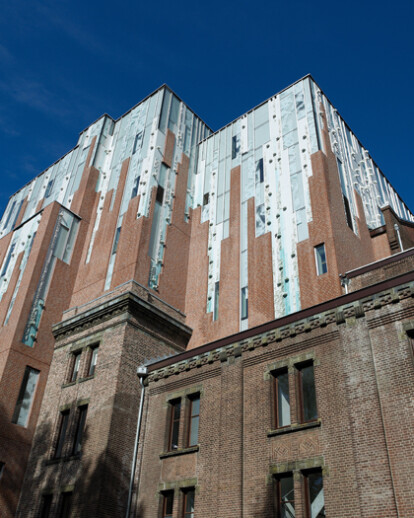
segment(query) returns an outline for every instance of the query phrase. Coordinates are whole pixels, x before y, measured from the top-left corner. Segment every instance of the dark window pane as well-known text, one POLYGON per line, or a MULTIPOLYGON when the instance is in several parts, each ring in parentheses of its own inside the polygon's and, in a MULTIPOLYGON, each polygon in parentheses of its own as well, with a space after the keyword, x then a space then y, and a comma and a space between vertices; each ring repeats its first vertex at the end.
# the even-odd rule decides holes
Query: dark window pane
POLYGON ((248 318, 248 289, 249 288, 245 287, 241 289, 241 319, 243 320, 247 318, 248 318))
POLYGON ((156 197, 156 201, 161 204, 163 203, 164 193, 164 189, 162 186, 158 185, 157 190, 156 197))
POLYGON ((168 518, 172 517, 173 513, 173 503, 174 495, 173 491, 170 491, 163 494, 163 510, 162 517, 164 518, 168 518))
POLYGON ((59 514, 59 518, 68 518, 70 517, 72 502, 72 497, 73 493, 71 492, 64 492, 66 493, 62 493, 60 509, 59 514))
POLYGON ((200 398, 201 397, 197 396, 193 398, 192 397, 191 402, 190 422, 189 433, 189 437, 188 446, 194 446, 198 444, 199 417, 200 402, 200 398))
POLYGON ((59 458, 61 457, 67 429, 69 420, 69 410, 63 412, 61 412, 60 419, 59 432, 56 447, 55 454, 55 458, 59 458))
POLYGON ((276 418, 276 427, 282 427, 290 425, 291 422, 290 417, 289 384, 289 378, 287 370, 275 374, 275 379, 276 410, 275 412, 276 418))
POLYGON ((317 415, 316 398, 314 375, 314 370, 313 365, 308 365, 300 368, 301 391, 302 405, 302 415, 303 421, 310 421, 315 419, 319 416, 317 415))
POLYGON ((218 318, 219 302, 219 282, 218 280, 215 284, 214 301, 213 319, 215 322, 218 318))
POLYGON ((121 229, 121 227, 118 227, 116 230, 115 237, 114 239, 112 251, 112 255, 116 254, 119 240, 121 229))
POLYGON ((181 402, 182 401, 178 400, 171 403, 171 416, 170 431, 170 435, 168 449, 170 450, 174 450, 178 448, 179 427, 180 419, 181 402))
POLYGON ((193 518, 194 516, 195 493, 193 489, 192 488, 191 490, 187 490, 184 494, 184 518, 193 518))
POLYGON ((96 368, 98 354, 98 350, 99 350, 98 346, 96 346, 92 348, 91 355, 90 363, 88 372, 88 376, 90 376, 94 375, 96 368))
POLYGON ((40 518, 48 518, 50 515, 51 508, 53 497, 52 493, 51 495, 43 495, 42 497, 40 514, 40 518))
POLYGON ((82 442, 88 406, 86 405, 78 408, 78 418, 76 428, 75 439, 73 449, 73 455, 80 454, 82 449, 82 442))
POLYGON ((350 206, 348 198, 344 195, 343 194, 343 198, 344 204, 347 223, 347 224, 353 231, 353 226, 352 217, 350 209, 350 206))

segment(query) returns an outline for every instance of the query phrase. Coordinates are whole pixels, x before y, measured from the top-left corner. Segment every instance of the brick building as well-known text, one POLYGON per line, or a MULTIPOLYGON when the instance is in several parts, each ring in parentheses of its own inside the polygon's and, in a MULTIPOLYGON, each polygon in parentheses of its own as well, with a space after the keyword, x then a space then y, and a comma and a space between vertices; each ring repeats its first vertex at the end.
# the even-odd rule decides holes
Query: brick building
POLYGON ((414 508, 410 475, 413 471, 412 414, 413 351, 409 333, 414 329, 413 274, 414 217, 312 78, 307 76, 214 134, 167 86, 163 86, 116 121, 105 115, 80 134, 77 146, 12 197, 0 224, 1 295, 0 416, 0 512, 7 516, 80 516, 217 516, 412 516, 414 508), (137 366, 144 366, 148 373, 137 379, 137 366))

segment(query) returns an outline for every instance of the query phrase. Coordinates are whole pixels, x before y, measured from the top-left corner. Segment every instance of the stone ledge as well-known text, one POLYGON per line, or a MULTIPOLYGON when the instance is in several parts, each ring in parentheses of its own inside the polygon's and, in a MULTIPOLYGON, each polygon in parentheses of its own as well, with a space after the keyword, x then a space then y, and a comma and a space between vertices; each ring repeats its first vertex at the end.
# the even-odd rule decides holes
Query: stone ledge
POLYGON ((164 452, 160 454, 160 459, 161 459, 178 456, 197 452, 199 451, 199 447, 198 445, 190 447, 179 449, 167 452, 164 452))
POLYGON ((269 430, 267 433, 268 438, 269 437, 281 435, 298 431, 319 427, 321 426, 321 418, 311 422, 303 423, 299 423, 288 426, 282 428, 269 430))

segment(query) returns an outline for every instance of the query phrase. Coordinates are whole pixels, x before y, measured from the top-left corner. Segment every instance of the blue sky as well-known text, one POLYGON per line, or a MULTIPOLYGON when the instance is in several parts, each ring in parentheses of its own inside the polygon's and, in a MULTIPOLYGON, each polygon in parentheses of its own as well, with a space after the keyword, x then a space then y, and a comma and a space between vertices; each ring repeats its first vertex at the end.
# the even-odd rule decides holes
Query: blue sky
POLYGON ((414 210, 414 176, 412 170, 413 104, 406 99, 412 95, 414 81, 413 62, 414 51, 413 36, 414 1, 398 0, 391 2, 364 0, 343 2, 275 1, 213 0, 208 2, 159 0, 155 2, 90 0, 0 0, 0 214, 4 211, 9 196, 74 146, 79 132, 105 112, 117 118, 163 83, 167 83, 190 107, 214 129, 219 128, 306 74, 311 73, 322 89, 348 123, 410 208, 414 210))

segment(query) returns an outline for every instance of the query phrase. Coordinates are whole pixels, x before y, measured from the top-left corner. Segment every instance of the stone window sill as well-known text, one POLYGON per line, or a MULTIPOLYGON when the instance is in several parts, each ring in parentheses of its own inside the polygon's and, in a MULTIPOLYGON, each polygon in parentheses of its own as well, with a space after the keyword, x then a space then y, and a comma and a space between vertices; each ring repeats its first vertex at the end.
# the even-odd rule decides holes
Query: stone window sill
POLYGON ((76 454, 78 455, 74 455, 63 457, 49 459, 45 461, 45 465, 47 465, 60 464, 58 463, 74 460, 78 460, 81 458, 81 454, 76 454))
POLYGON ((178 456, 192 453, 200 451, 199 450, 199 446, 197 445, 185 448, 175 450, 161 453, 160 455, 160 459, 178 456))
POLYGON ((267 436, 269 437, 281 435, 298 431, 312 428, 321 427, 321 419, 317 419, 317 420, 309 422, 292 424, 292 425, 281 428, 268 431, 267 436))

